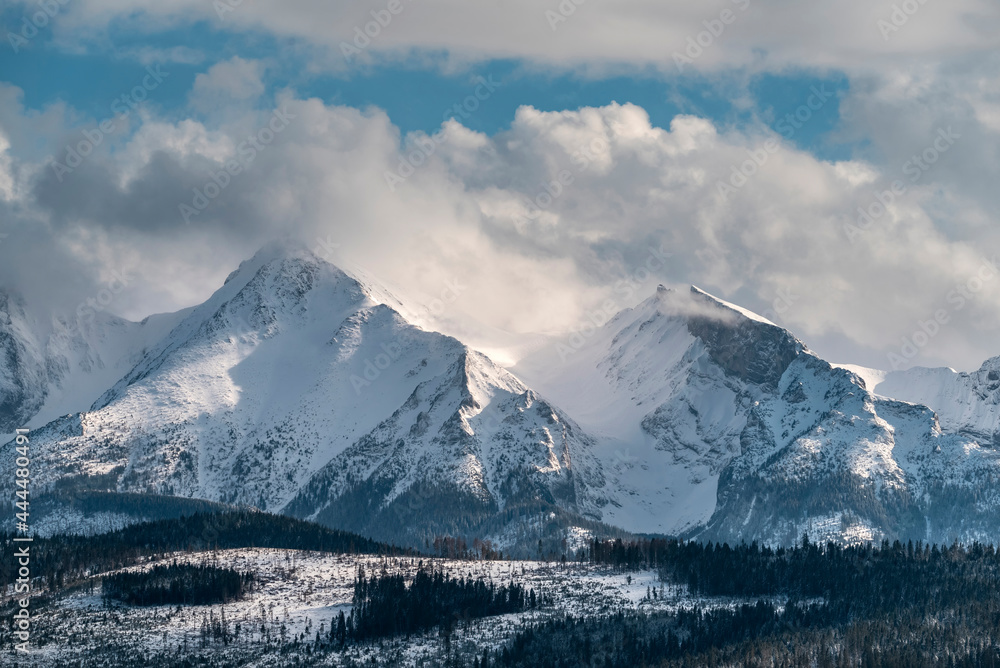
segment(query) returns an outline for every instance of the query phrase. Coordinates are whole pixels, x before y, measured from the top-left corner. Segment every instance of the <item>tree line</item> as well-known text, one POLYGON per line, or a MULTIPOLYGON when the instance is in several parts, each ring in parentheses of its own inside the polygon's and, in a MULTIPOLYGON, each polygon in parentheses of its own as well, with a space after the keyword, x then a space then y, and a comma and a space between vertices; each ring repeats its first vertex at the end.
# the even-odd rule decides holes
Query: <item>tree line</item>
POLYGON ((147 571, 123 571, 102 577, 102 593, 106 601, 117 600, 131 605, 144 606, 169 605, 202 605, 231 602, 242 599, 255 585, 256 579, 252 573, 209 565, 179 564, 175 561, 169 565, 157 565, 147 571))
POLYGON ((656 569, 664 581, 688 587, 688 594, 703 597, 695 609, 672 612, 622 613, 612 617, 554 619, 517 633, 502 649, 462 663, 472 668, 537 666, 543 668, 583 665, 602 667, 639 665, 662 666, 814 666, 824 668, 915 667, 1000 668, 1000 551, 989 545, 939 545, 899 541, 851 546, 812 543, 806 535, 792 548, 772 548, 754 543, 735 546, 668 539, 592 541, 589 547, 590 562, 627 570, 656 569))
POLYGON ((395 635, 418 633, 442 624, 446 638, 454 621, 518 612, 536 607, 540 602, 534 590, 515 582, 499 585, 484 578, 455 578, 439 569, 426 568, 422 562, 409 584, 402 574, 381 573, 367 578, 363 568, 359 569, 354 585, 353 606, 350 620, 345 622, 342 612, 335 626, 337 638, 341 643, 347 638, 359 641, 395 635))
MULTIPOLYGON (((182 551, 193 552, 217 549, 256 548, 294 549, 347 554, 403 555, 412 553, 353 533, 327 528, 312 522, 253 510, 235 510, 221 513, 198 513, 174 519, 167 519, 131 525, 119 530, 93 536, 57 535, 49 538, 35 537, 31 547, 31 563, 33 576, 42 577, 50 590, 54 591, 97 573, 116 570, 138 563, 148 557, 160 557, 182 551)), ((11 585, 17 576, 17 560, 0 560, 0 587, 11 585)), ((14 552, 14 534, 0 533, 0 543, 8 554, 14 552)))

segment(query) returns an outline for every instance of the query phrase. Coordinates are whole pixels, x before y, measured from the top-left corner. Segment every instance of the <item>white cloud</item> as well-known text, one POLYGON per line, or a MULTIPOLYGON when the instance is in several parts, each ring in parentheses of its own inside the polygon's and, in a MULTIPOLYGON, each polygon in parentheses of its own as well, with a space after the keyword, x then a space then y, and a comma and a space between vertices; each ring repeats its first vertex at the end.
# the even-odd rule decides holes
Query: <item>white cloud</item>
POLYGON ((0 131, 0 199, 7 201, 12 200, 15 196, 15 180, 13 172, 13 160, 9 153, 10 146, 10 142, 4 134, 0 131))
POLYGON ((198 110, 209 111, 235 103, 240 103, 257 99, 265 90, 261 75, 261 64, 257 61, 244 59, 237 56, 225 61, 216 63, 205 72, 197 75, 190 96, 192 106, 198 110))
MULTIPOLYGON (((286 105, 297 118, 187 226, 177 211, 271 115, 260 107, 265 64, 234 56, 197 76, 189 101, 208 121, 137 118, 137 129, 105 143, 64 184, 55 182, 35 139, 46 136, 58 154, 68 136, 78 139, 80 121, 60 102, 30 113, 22 108, 20 90, 0 85, 0 166, 0 208, 12 236, 0 248, 0 277, 57 306, 100 281, 100 259, 134 265, 142 277, 116 307, 131 316, 187 305, 205 297, 235 264, 276 234, 336 240, 347 258, 427 299, 456 277, 469 287, 442 319, 457 330, 476 319, 486 328, 552 331, 569 328, 662 242, 674 254, 669 268, 628 296, 634 302, 661 280, 691 282, 760 311, 791 294, 780 320, 830 356, 877 366, 938 309, 947 308, 950 320, 913 361, 969 367, 998 352, 994 334, 1000 322, 1000 281, 989 281, 958 310, 947 299, 1000 250, 1000 193, 994 185, 1000 164, 1000 5, 993 0, 807 3, 784 0, 714 0, 700 4, 652 0, 473 3, 450 0, 402 0, 403 11, 386 20, 382 4, 305 0, 281 4, 229 1, 230 12, 202 0, 73 0, 53 20, 56 40, 68 48, 105 47, 114 31, 157 32, 206 20, 221 30, 267 32, 309 51, 311 71, 357 69, 367 62, 408 58, 452 69, 490 58, 523 58, 532 68, 571 67, 588 74, 656 69, 676 74, 675 52, 692 58, 684 68, 745 81, 751 73, 808 69, 844 71, 851 85, 840 103, 842 139, 862 146, 854 159, 831 163, 782 143, 779 151, 766 151, 766 141, 780 139, 762 127, 736 133, 692 115, 676 117, 668 129, 652 127, 643 109, 628 105, 552 113, 521 107, 509 130, 491 138, 450 121, 412 176, 388 189, 385 176, 430 140, 418 133, 402 139, 386 115, 292 98, 286 105), (844 229, 896 179, 907 179, 907 165, 949 127, 959 138, 871 227, 851 240, 844 229), (767 157, 756 173, 723 200, 718 187, 754 155, 767 157), (341 49, 367 28, 374 35, 348 63, 341 49), (720 29, 716 19, 728 8, 733 20, 720 29), (911 8, 911 15, 893 15, 895 6, 911 8)), ((142 61, 199 62, 196 48, 168 47, 122 53, 142 61)))
POLYGON ((776 69, 792 66, 868 70, 904 64, 916 58, 946 57, 995 49, 1000 38, 1000 7, 991 0, 972 0, 887 2, 874 4, 861 0, 832 3, 805 3, 786 0, 715 0, 699 3, 680 3, 655 0, 623 0, 615 3, 517 0, 500 3, 470 3, 457 0, 402 0, 402 11, 392 16, 385 10, 388 2, 344 3, 309 0, 285 3, 230 2, 234 10, 218 12, 218 4, 195 0, 77 0, 56 25, 65 41, 114 24, 140 30, 206 20, 223 29, 266 31, 282 37, 301 39, 330 50, 331 62, 343 65, 340 43, 349 42, 379 15, 384 24, 367 27, 373 36, 363 50, 365 54, 409 54, 411 50, 446 51, 457 59, 518 58, 563 65, 605 65, 617 63, 652 65, 675 72, 673 52, 684 53, 688 40, 711 28, 718 32, 721 13, 727 9, 733 16, 718 35, 702 36, 703 50, 693 61, 693 68, 716 69, 748 66, 776 69), (912 13, 895 15, 896 30, 880 28, 879 20, 893 24, 894 5, 907 7, 912 13))
MULTIPOLYGON (((890 212, 852 242, 844 228, 899 171, 859 161, 825 162, 795 148, 763 128, 722 132, 703 117, 679 116, 665 129, 651 126, 645 110, 629 104, 549 113, 522 106, 508 130, 490 138, 450 120, 436 141, 418 133, 402 139, 383 112, 323 105, 319 100, 286 99, 278 105, 294 119, 186 226, 177 209, 238 153, 239 144, 268 124, 272 111, 244 112, 212 123, 147 119, 120 150, 100 152, 60 184, 44 170, 20 205, 49 232, 48 242, 76 259, 64 263, 99 281, 88 256, 129 263, 141 277, 115 307, 133 317, 184 306, 205 298, 239 261, 273 237, 294 233, 310 243, 329 238, 340 245, 339 256, 428 302, 456 279, 465 289, 438 321, 460 333, 479 321, 481 343, 500 330, 559 332, 579 323, 589 309, 610 296, 626 308, 654 290, 657 281, 692 283, 762 312, 781 294, 792 294, 794 302, 780 313, 782 322, 830 357, 881 366, 902 337, 947 304, 948 290, 967 280, 1000 245, 992 227, 976 226, 988 196, 972 188, 940 188, 961 173, 944 161, 890 205, 890 212), (610 287, 632 274, 661 243, 673 255, 667 268, 621 296, 610 287), (723 199, 718 185, 733 178, 733 168, 756 172, 723 199), (388 188, 385 174, 398 171, 402 160, 407 177, 388 188), (940 223, 942 208, 954 210, 952 227, 940 223), (404 161, 419 165, 409 174, 404 161)), ((1000 321, 1000 281, 988 282, 914 360, 968 367, 998 352, 991 327, 1000 321)), ((979 148, 956 143, 954 152, 996 147, 996 136, 972 114, 970 133, 979 148)), ((25 265, 19 281, 45 282, 40 267, 25 265)), ((854 100, 858 113, 873 114, 896 98, 889 96, 871 109, 854 100)), ((934 128, 932 113, 919 126, 934 128)))

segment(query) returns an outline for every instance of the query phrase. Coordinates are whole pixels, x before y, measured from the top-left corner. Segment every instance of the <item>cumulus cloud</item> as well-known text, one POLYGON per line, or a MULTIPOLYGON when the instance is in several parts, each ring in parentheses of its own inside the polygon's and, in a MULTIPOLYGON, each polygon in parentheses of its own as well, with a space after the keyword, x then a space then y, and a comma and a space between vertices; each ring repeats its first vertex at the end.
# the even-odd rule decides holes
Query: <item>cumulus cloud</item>
MULTIPOLYGON (((957 286, 968 286, 996 247, 987 209, 993 196, 983 185, 958 186, 970 164, 990 165, 998 142, 990 113, 996 92, 985 82, 974 97, 955 103, 948 89, 929 90, 927 117, 896 121, 915 125, 895 138, 891 118, 882 122, 888 134, 872 147, 887 158, 827 162, 794 147, 785 136, 759 126, 736 132, 695 116, 678 116, 667 129, 652 126, 644 109, 629 104, 556 112, 520 107, 508 130, 490 137, 448 120, 433 137, 418 132, 402 137, 384 112, 329 105, 318 100, 285 97, 272 109, 247 110, 204 121, 142 117, 136 130, 116 144, 103 144, 62 181, 31 151, 7 150, 3 170, 17 195, 1 204, 15 243, 0 244, 5 284, 23 288, 35 303, 57 306, 94 294, 115 270, 134 277, 110 309, 133 318, 186 306, 206 298, 232 268, 273 237, 293 235, 340 263, 361 268, 424 305, 448 293, 445 309, 423 310, 428 324, 471 337, 482 346, 503 346, 514 333, 568 331, 609 298, 624 309, 652 293, 658 282, 692 283, 780 322, 828 357, 886 367, 887 355, 943 308, 949 318, 912 361, 970 367, 998 351, 991 330, 1000 318, 1000 280, 984 278, 960 309, 948 297, 957 286), (903 174, 908 137, 926 136, 914 151, 933 145, 937 126, 954 117, 956 103, 966 109, 957 140, 916 183, 911 182, 866 226, 857 219, 903 174), (652 273, 641 271, 653 253, 670 254, 652 273)), ((843 102, 858 124, 895 109, 916 79, 878 86, 880 97, 853 90, 843 102)), ((52 122, 22 111, 0 117, 0 131, 52 122)))
POLYGON ((214 64, 206 72, 197 75, 190 96, 191 103, 194 108, 201 111, 208 111, 237 102, 251 101, 259 97, 265 89, 261 74, 261 65, 258 61, 246 60, 237 56, 227 60, 214 64))
MULTIPOLYGON (((65 6, 53 22, 56 41, 75 48, 105 31, 158 32, 204 20, 219 30, 264 32, 312 48, 311 69, 336 70, 371 62, 418 57, 450 67, 500 57, 593 73, 658 68, 668 75, 691 72, 733 74, 806 68, 842 70, 851 84, 842 98, 821 102, 840 105, 840 138, 861 147, 853 159, 830 163, 792 146, 809 113, 776 126, 733 130, 692 115, 677 116, 667 129, 652 126, 644 109, 628 104, 549 113, 522 106, 506 131, 490 137, 448 120, 433 137, 417 133, 402 137, 387 115, 287 96, 276 105, 289 123, 267 138, 276 110, 260 108, 267 68, 261 62, 233 56, 197 76, 188 100, 202 121, 133 114, 123 131, 101 145, 69 175, 55 173, 35 137, 54 138, 47 150, 58 159, 91 123, 58 103, 38 112, 23 109, 19 90, 0 85, 0 203, 11 242, 1 245, 4 284, 18 284, 38 302, 58 306, 99 289, 112 267, 137 276, 112 308, 131 317, 185 306, 205 298, 231 268, 271 238, 291 234, 323 249, 426 302, 459 285, 459 296, 444 312, 427 313, 429 323, 491 343, 511 332, 557 332, 572 328, 625 281, 628 307, 663 282, 690 282, 777 319, 827 356, 881 367, 943 311, 947 320, 910 361, 970 367, 998 351, 991 333, 1000 323, 1000 281, 984 276, 1000 246, 994 213, 1000 204, 993 181, 1000 165, 999 6, 990 0, 872 4, 858 0, 822 5, 776 0, 724 0, 685 4, 632 0, 615 3, 577 2, 473 4, 444 0, 404 1, 395 15, 384 5, 300 1, 279 5, 242 2, 80 0, 65 6), (652 252, 670 252, 669 262, 654 274, 635 279, 652 252), (57 258, 59 270, 41 270, 45 256, 57 258)), ((133 53, 137 58, 197 62, 203 55, 187 47, 133 53)))
MULTIPOLYGON (((997 312, 1000 283, 987 282, 961 310, 947 304, 948 291, 970 281, 992 255, 983 243, 943 233, 933 222, 938 186, 930 172, 891 202, 885 215, 859 223, 857 209, 869 210, 890 182, 903 174, 880 174, 868 163, 820 161, 762 130, 759 134, 721 133, 707 120, 678 116, 667 130, 651 127, 644 112, 635 106, 612 106, 599 109, 544 113, 523 107, 509 132, 498 136, 477 162, 468 148, 452 178, 484 182, 471 165, 495 176, 470 193, 480 202, 484 227, 503 245, 554 256, 568 252, 579 270, 578 281, 589 286, 607 285, 641 264, 644 252, 661 244, 674 253, 663 279, 695 283, 761 311, 770 311, 781 295, 791 296, 781 308, 781 320, 809 342, 842 332, 854 345, 827 349, 827 354, 857 356, 859 348, 871 351, 866 361, 885 366, 888 353, 901 348, 900 337, 910 334, 942 307, 948 309, 950 326, 937 332, 920 361, 950 360, 954 364, 977 365, 981 358, 996 352, 988 334, 976 323, 991 322, 997 312), (557 196, 549 197, 562 173, 569 182, 557 196)), ((445 163, 461 150, 446 144, 441 159, 445 163)))

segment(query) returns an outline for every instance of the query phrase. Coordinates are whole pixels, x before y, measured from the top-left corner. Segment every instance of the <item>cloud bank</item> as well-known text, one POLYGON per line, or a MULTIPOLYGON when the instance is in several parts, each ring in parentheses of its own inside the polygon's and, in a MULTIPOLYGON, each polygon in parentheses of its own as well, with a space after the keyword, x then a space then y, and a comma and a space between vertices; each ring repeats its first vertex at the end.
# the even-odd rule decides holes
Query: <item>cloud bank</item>
MULTIPOLYGON (((644 109, 629 104, 556 112, 520 107, 509 130, 490 137, 448 120, 434 136, 417 133, 402 137, 383 112, 336 106, 288 95, 275 106, 204 122, 138 117, 134 133, 96 145, 71 173, 59 174, 53 165, 68 153, 53 146, 55 161, 21 159, 6 141, 0 173, 7 238, 0 245, 7 285, 16 285, 37 303, 66 307, 96 292, 119 271, 133 278, 109 310, 134 318, 187 306, 206 297, 235 265, 273 237, 294 236, 338 261, 353 263, 427 304, 451 286, 461 287, 446 312, 429 314, 443 328, 479 323, 478 335, 488 339, 490 332, 562 332, 579 325, 626 280, 630 290, 624 308, 652 293, 657 283, 693 283, 769 315, 826 353, 880 366, 942 308, 949 318, 920 348, 917 361, 947 360, 968 367, 997 352, 991 332, 1000 318, 1000 284, 990 267, 1000 243, 990 222, 993 193, 986 178, 977 184, 971 167, 995 161, 996 129, 988 111, 995 92, 988 87, 965 104, 961 124, 952 112, 911 119, 906 137, 923 136, 910 155, 897 153, 898 169, 883 169, 864 161, 825 162, 791 146, 797 117, 780 133, 763 128, 721 131, 706 119, 679 115, 668 128, 653 127, 644 109), (636 272, 656 249, 670 257, 638 281, 636 272), (926 153, 923 172, 904 162, 926 153), (965 289, 961 309, 948 295, 965 289)), ((852 96, 842 102, 852 115, 883 114, 897 102, 888 96, 852 96)), ((30 126, 37 132, 61 120, 22 111, 4 120, 3 129, 30 126)), ((820 89, 803 90, 803 107, 838 103, 820 89)), ((87 133, 65 129, 61 142, 82 149, 87 133)), ((472 79, 469 96, 488 92, 472 79)), ((257 89, 240 82, 240 96, 257 89)), ((897 151, 891 136, 882 150, 897 151)), ((192 96, 205 92, 200 78, 192 96)))
MULTIPOLYGON (((23 292, 39 311, 71 308, 123 274, 131 279, 108 309, 134 319, 203 300, 236 264, 274 237, 297 237, 338 261, 354 263, 427 304, 447 290, 459 297, 429 319, 449 331, 474 334, 486 343, 508 340, 506 332, 563 332, 584 323, 614 292, 624 308, 651 294, 657 282, 695 284, 779 321, 828 357, 886 368, 900 354, 906 362, 971 368, 998 351, 993 333, 1000 324, 996 175, 1000 166, 1000 6, 988 1, 808 4, 779 0, 731 0, 684 4, 644 1, 477 4, 442 1, 350 4, 307 1, 289 3, 81 0, 63 5, 52 23, 54 42, 67 50, 100 49, 112 33, 156 34, 205 22, 223 33, 268 34, 310 54, 309 67, 326 72, 363 72, 368 65, 410 59, 468 73, 468 96, 452 101, 469 115, 501 84, 488 75, 491 58, 516 58, 529 67, 578 70, 586 76, 648 70, 745 82, 757 72, 844 71, 851 85, 841 97, 805 84, 798 109, 782 119, 757 109, 758 120, 736 130, 693 115, 677 116, 666 128, 652 126, 644 109, 627 103, 546 113, 523 105, 507 130, 489 137, 451 119, 434 134, 402 135, 384 111, 332 105, 286 90, 266 99, 268 63, 241 56, 206 64, 188 94, 189 116, 160 117, 137 101, 112 119, 90 118, 60 102, 28 110, 17 87, 0 84, 0 234, 0 281, 23 292), (838 138, 860 147, 851 160, 824 161, 794 143, 827 104, 839 107, 838 138), (656 251, 670 259, 637 281, 637 272, 656 251)), ((152 68, 163 53, 178 61, 201 62, 204 53, 187 47, 165 47, 135 55, 152 68)))

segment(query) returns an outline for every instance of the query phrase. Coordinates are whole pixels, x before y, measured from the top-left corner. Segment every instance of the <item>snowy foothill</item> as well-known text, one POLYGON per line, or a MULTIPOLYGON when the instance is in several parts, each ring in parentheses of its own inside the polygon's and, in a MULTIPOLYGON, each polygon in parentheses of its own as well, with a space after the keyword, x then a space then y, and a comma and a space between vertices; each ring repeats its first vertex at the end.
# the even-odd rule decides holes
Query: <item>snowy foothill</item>
MULTIPOLYGON (((662 581, 655 570, 625 571, 585 563, 532 561, 471 561, 413 557, 399 558, 330 554, 290 550, 248 548, 199 553, 180 553, 125 569, 135 571, 173 563, 213 565, 256 574, 258 585, 245 599, 222 605, 136 607, 103 600, 98 574, 92 584, 79 585, 36 611, 31 665, 57 665, 63 657, 96 656, 109 646, 154 656, 176 654, 178 650, 225 657, 256 656, 261 662, 246 665, 268 665, 265 657, 277 641, 302 643, 296 651, 302 652, 319 635, 325 642, 339 612, 351 613, 354 580, 362 568, 367 576, 388 572, 411 578, 420 567, 441 570, 452 577, 482 579, 501 585, 513 581, 533 590, 546 604, 525 612, 459 622, 450 641, 458 647, 497 648, 522 628, 552 616, 599 617, 626 611, 675 611, 680 609, 728 607, 752 601, 691 596, 686 585, 662 581), (225 620, 229 641, 202 638, 203 625, 208 620, 225 620)), ((345 657, 356 659, 402 657, 406 666, 441 655, 443 642, 436 629, 423 634, 350 645, 344 652, 331 652, 325 665, 337 665, 345 657)))

